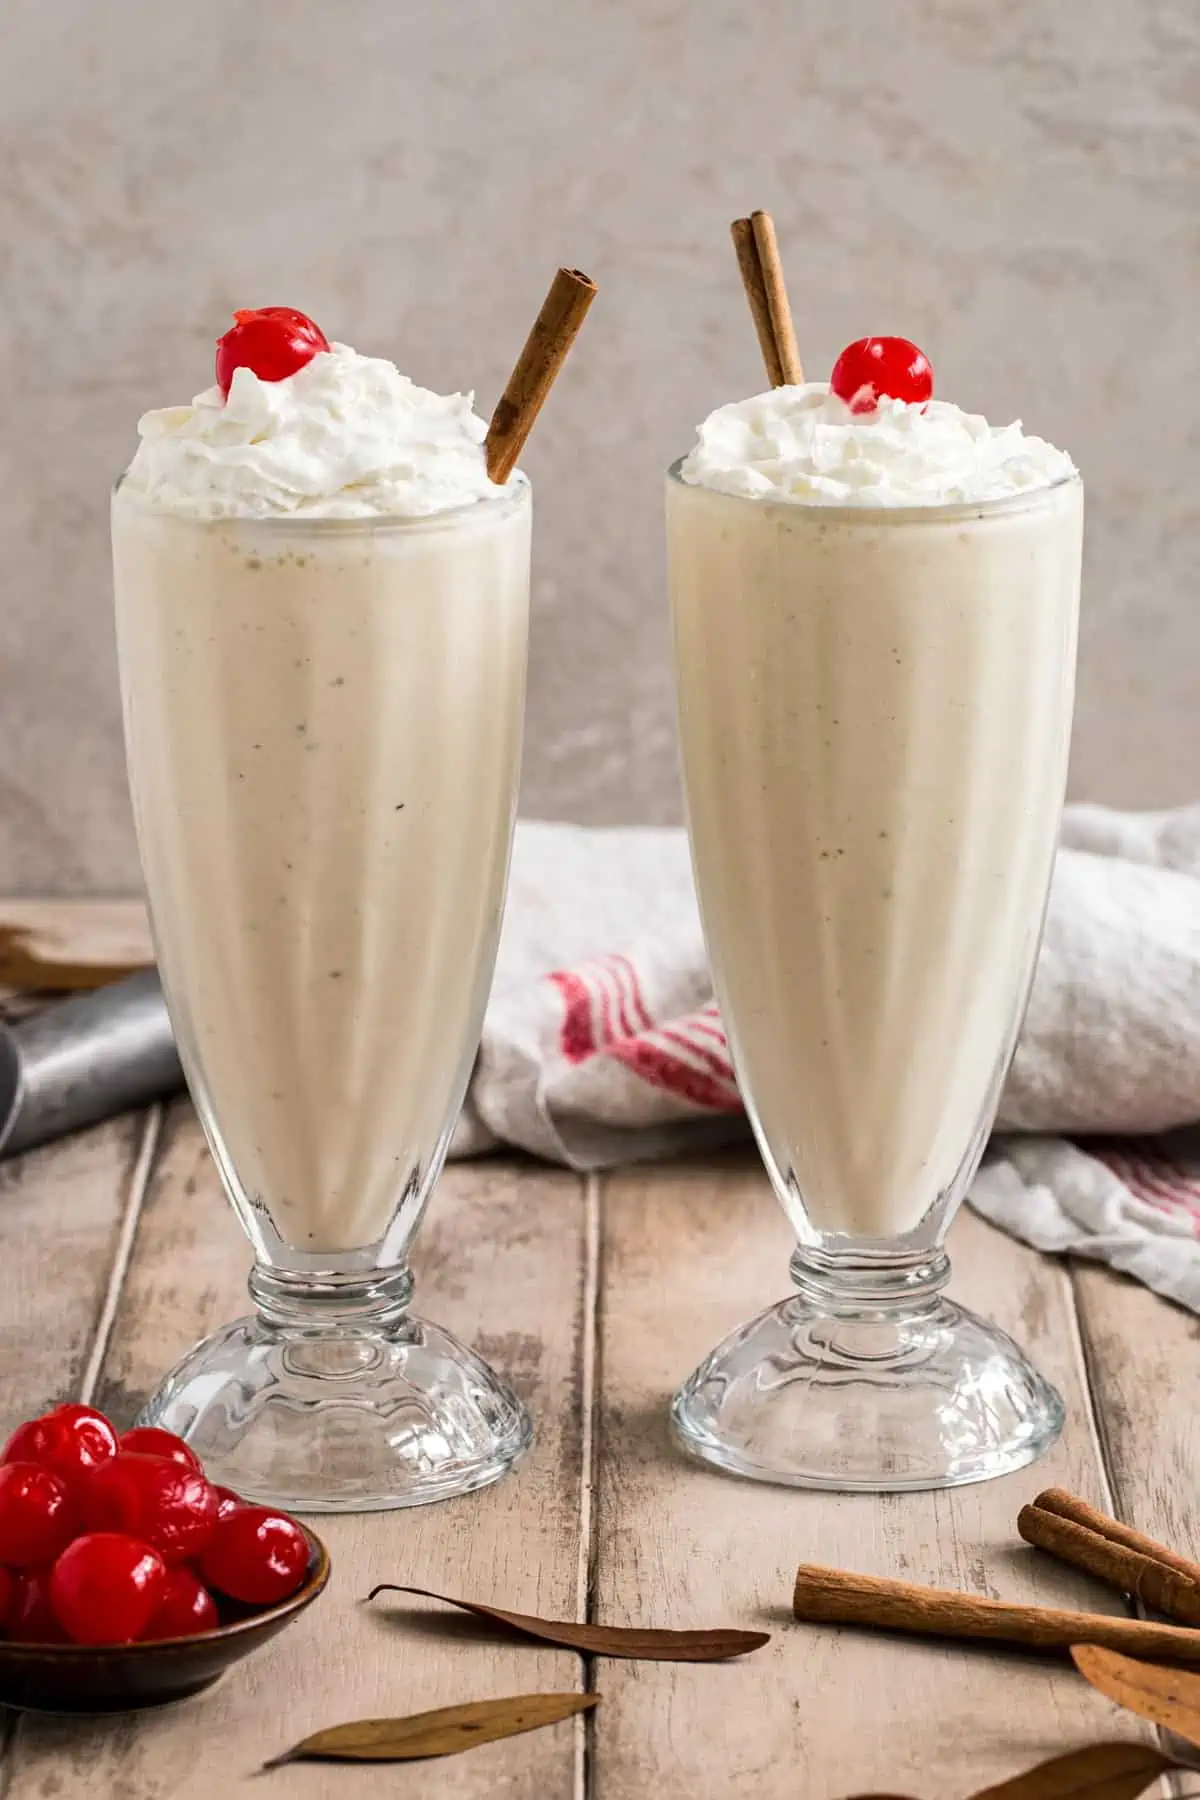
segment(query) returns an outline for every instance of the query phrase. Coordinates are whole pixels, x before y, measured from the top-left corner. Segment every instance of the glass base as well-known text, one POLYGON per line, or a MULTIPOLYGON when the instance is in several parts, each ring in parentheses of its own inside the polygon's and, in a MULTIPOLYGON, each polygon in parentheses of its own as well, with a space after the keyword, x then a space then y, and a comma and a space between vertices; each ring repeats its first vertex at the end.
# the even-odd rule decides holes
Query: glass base
MULTIPOLYGON (((353 1319, 302 1321, 296 1305, 286 1323, 265 1314, 238 1319, 195 1347, 167 1377, 136 1421, 173 1430, 193 1446, 211 1479, 248 1499, 302 1513, 371 1511, 407 1507, 463 1495, 496 1481, 515 1465, 532 1440, 528 1411, 480 1357, 441 1327, 409 1314, 404 1304, 412 1282, 406 1278, 402 1302, 353 1319)), ((256 1270, 251 1292, 261 1301, 262 1272, 256 1270)))
POLYGON ((777 1484, 845 1491, 882 1492, 943 1488, 998 1477, 1031 1463, 1057 1439, 1065 1419, 1062 1400, 1005 1333, 939 1295, 949 1267, 941 1256, 918 1275, 917 1293, 886 1299, 823 1277, 806 1280, 800 1259, 792 1266, 801 1291, 735 1331, 709 1355, 676 1395, 670 1412, 675 1437, 689 1453, 734 1474, 777 1484))

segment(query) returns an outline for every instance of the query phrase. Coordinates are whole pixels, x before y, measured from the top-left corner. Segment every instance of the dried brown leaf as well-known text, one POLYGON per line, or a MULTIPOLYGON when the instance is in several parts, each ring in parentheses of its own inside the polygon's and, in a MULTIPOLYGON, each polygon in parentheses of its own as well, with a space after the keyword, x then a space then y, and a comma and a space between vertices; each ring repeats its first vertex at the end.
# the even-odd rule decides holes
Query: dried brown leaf
POLYGON ((1128 1741, 1103 1743, 1075 1750, 1041 1763, 1004 1782, 978 1791, 970 1800, 1135 1800, 1159 1775, 1179 1765, 1152 1745, 1128 1741))
POLYGON ((1200 1675, 1148 1662, 1093 1645, 1082 1645, 1071 1648, 1072 1660, 1085 1679, 1100 1692, 1123 1707, 1194 1742, 1200 1743, 1200 1675))
POLYGON ((726 1628, 693 1630, 642 1629, 551 1621, 449 1596, 414 1586, 382 1582, 370 1591, 368 1601, 385 1591, 434 1599, 511 1630, 530 1639, 580 1651, 626 1659, 699 1662, 715 1662, 754 1651, 769 1642, 769 1633, 726 1628))
POLYGON ((352 1721, 314 1733, 263 1766, 267 1771, 298 1760, 365 1761, 403 1761, 452 1755, 479 1745, 559 1722, 599 1705, 600 1696, 593 1694, 551 1693, 517 1695, 437 1709, 406 1717, 352 1721))

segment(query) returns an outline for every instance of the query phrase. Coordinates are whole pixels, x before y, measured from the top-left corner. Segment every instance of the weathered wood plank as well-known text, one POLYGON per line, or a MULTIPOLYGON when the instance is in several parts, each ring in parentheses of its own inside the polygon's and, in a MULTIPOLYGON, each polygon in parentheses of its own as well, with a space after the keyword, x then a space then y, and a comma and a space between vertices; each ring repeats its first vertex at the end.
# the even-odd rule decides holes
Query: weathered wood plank
POLYGON ((822 1798, 855 1792, 968 1793, 1039 1758, 1095 1737, 1138 1732, 1067 1669, 1052 1662, 788 1623, 792 1576, 799 1560, 828 1563, 1021 1600, 1114 1608, 1105 1591, 1018 1544, 1014 1521, 1021 1503, 1052 1480, 1103 1502, 1105 1494, 1079 1356, 1067 1273, 968 1216, 955 1225, 956 1296, 999 1320, 1023 1342, 1064 1394, 1070 1418, 1063 1442, 1037 1466, 1011 1478, 945 1493, 887 1497, 818 1495, 737 1482, 687 1463, 668 1446, 663 1413, 672 1387, 728 1328, 785 1292, 789 1234, 760 1172, 745 1159, 625 1173, 606 1185, 600 1347, 603 1374, 594 1610, 603 1623, 767 1625, 776 1633, 770 1647, 737 1664, 709 1667, 598 1662, 594 1682, 607 1699, 595 1721, 592 1775, 596 1800, 642 1800, 670 1773, 671 1790, 698 1800, 822 1798))
MULTIPOLYGON (((316 1520, 332 1551, 335 1575, 323 1601, 263 1653, 232 1672, 215 1690, 181 1707, 109 1723, 25 1720, 17 1736, 9 1800, 35 1800, 53 1783, 56 1800, 110 1793, 138 1800, 205 1800, 308 1731, 348 1718, 405 1713, 462 1700, 544 1689, 575 1690, 582 1679, 577 1656, 483 1638, 457 1617, 429 1610, 408 1626, 358 1602, 376 1580, 394 1579, 501 1601, 524 1610, 576 1615, 585 1560, 579 1536, 585 1216, 582 1186, 574 1177, 508 1162, 449 1169, 432 1206, 417 1253, 417 1306, 467 1337, 509 1375, 534 1412, 538 1441, 524 1468, 492 1489, 464 1500, 409 1512, 316 1520)), ((194 1339, 245 1308, 246 1245, 218 1185, 191 1111, 181 1104, 172 1114, 163 1153, 147 1201, 101 1387, 101 1401, 126 1417, 167 1366, 194 1339)), ((502 1793, 514 1800, 566 1800, 578 1791, 583 1726, 570 1723, 436 1763, 350 1771, 331 1765, 294 1765, 255 1783, 262 1800, 321 1800, 346 1795, 483 1797, 502 1793)))
POLYGON ((0 1441, 22 1419, 63 1400, 80 1398, 122 1240, 122 1225, 141 1200, 139 1154, 156 1124, 156 1114, 130 1114, 67 1140, 0 1164, 0 1253, 3 1259, 0 1311, 0 1441))
POLYGON ((1130 1279, 1101 1268, 1079 1264, 1074 1276, 1084 1346, 1102 1425, 1102 1438, 1119 1517, 1188 1555, 1200 1559, 1200 1501, 1197 1497, 1197 1476, 1200 1469, 1200 1324, 1195 1317, 1130 1279))

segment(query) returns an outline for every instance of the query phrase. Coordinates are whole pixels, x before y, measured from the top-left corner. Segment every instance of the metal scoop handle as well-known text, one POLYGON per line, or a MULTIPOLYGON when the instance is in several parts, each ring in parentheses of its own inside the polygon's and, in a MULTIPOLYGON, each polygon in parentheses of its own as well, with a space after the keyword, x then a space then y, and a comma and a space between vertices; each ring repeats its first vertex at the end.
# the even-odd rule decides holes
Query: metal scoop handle
POLYGON ((115 983, 59 1002, 14 1025, 0 1024, 0 1155, 13 1155, 177 1091, 183 1084, 183 1076, 157 972, 149 969, 115 983))

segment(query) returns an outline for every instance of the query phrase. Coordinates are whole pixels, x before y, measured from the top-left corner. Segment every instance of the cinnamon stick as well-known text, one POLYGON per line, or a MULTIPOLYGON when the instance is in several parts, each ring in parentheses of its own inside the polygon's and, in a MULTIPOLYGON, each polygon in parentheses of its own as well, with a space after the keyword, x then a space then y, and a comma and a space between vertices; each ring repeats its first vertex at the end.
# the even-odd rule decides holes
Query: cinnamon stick
POLYGON ((1062 1517, 1098 1534, 1114 1544, 1122 1546, 1200 1583, 1200 1565, 1093 1507, 1067 1490, 1053 1488, 1041 1492, 1032 1503, 1037 1510, 1062 1517))
POLYGON ((1023 1506, 1018 1518, 1018 1533, 1027 1542, 1099 1578, 1152 1609, 1193 1625, 1200 1625, 1200 1580, 1182 1573, 1155 1558, 1127 1546, 1068 1517, 1043 1508, 1036 1504, 1023 1506))
POLYGON ((733 221, 730 227, 741 275, 769 381, 772 387, 783 385, 783 374, 752 222, 750 218, 741 218, 733 221))
POLYGON ((493 415, 484 441, 488 476, 495 484, 503 484, 511 474, 543 404, 576 337, 597 290, 595 284, 582 271, 559 268, 493 415))
POLYGON ((783 383, 789 385, 802 384, 804 376, 786 290, 774 224, 770 214, 761 210, 751 214, 751 221, 783 383))
POLYGON ((731 231, 740 270, 769 380, 772 386, 803 383, 804 376, 798 350, 773 221, 769 213, 757 210, 751 217, 732 221, 731 231))
POLYGON ((803 1621, 855 1625, 959 1639, 998 1641, 1045 1650, 1065 1651, 1078 1644, 1095 1644, 1145 1658, 1200 1665, 1200 1631, 1117 1617, 1013 1604, 834 1569, 801 1564, 797 1572, 793 1600, 794 1615, 803 1621))

